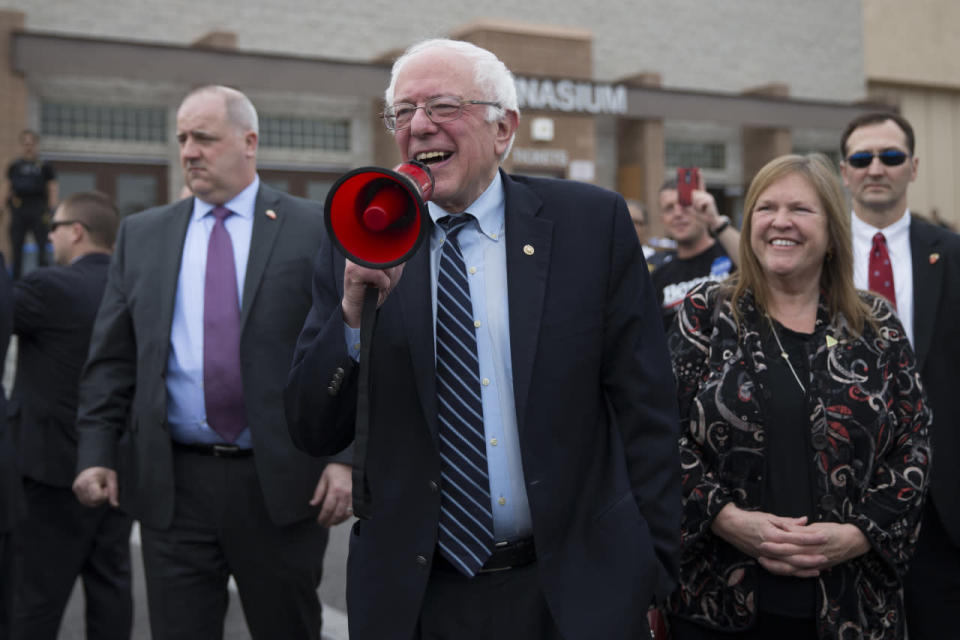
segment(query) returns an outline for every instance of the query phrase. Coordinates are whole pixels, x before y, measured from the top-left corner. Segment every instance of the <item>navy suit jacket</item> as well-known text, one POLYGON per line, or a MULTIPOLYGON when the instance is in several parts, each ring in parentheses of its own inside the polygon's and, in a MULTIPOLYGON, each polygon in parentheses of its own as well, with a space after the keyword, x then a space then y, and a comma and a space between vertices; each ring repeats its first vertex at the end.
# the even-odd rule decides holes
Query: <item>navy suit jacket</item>
POLYGON ((36 269, 17 281, 14 288, 14 332, 19 336, 16 379, 8 407, 11 426, 17 435, 20 473, 32 479, 51 486, 70 488, 74 479, 76 467, 76 434, 77 390, 81 369, 87 357, 93 324, 106 284, 110 255, 103 253, 91 253, 81 257, 70 265, 36 269))
MULTIPOLYGON (((522 462, 531 511, 541 585, 564 638, 624 640, 645 637, 647 605, 669 593, 676 582, 681 508, 675 388, 656 298, 625 204, 616 194, 577 182, 504 176, 509 315, 514 389, 522 462)), ((414 632, 436 544, 440 503, 432 305, 428 247, 425 243, 405 266, 399 285, 381 307, 372 347, 371 421, 367 473, 372 496, 372 518, 355 524, 350 541, 347 592, 351 638, 361 640, 409 639, 414 632)), ((288 421, 296 445, 315 455, 332 454, 352 441, 358 368, 346 352, 341 310, 344 258, 326 241, 315 270, 313 305, 301 335, 287 392, 288 421), (326 390, 339 367, 347 373, 333 396, 326 390)))
MULTIPOLYGON (((16 469, 13 439, 7 420, 0 420, 0 534, 11 531, 24 514, 24 504, 21 479, 16 469)), ((11 282, 2 254, 0 254, 0 376, 2 376, 11 331, 13 299, 11 282)), ((6 395, 0 388, 0 416, 6 416, 6 395)), ((6 571, 7 567, 0 567, 0 571, 6 571)))
POLYGON ((957 401, 957 388, 960 383, 960 235, 913 217, 910 226, 910 238, 913 268, 914 298, 914 346, 921 375, 933 413, 931 432, 933 460, 930 484, 930 503, 935 508, 955 545, 960 546, 960 466, 956 462, 960 456, 960 405, 957 401))

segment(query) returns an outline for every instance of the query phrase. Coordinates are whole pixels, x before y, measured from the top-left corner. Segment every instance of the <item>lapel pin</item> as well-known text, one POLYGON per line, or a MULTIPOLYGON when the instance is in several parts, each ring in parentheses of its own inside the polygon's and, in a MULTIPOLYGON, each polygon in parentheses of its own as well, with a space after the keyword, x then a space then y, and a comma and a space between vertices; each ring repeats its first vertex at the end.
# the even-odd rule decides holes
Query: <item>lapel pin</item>
POLYGON ((266 210, 265 214, 268 218, 272 220, 276 220, 277 216, 277 215, 274 210, 270 209, 266 210))
POLYGON ((940 257, 940 254, 935 252, 936 253, 931 253, 929 256, 929 263, 932 265, 938 262, 940 257))
POLYGON ((839 342, 832 336, 827 334, 826 339, 826 344, 828 349, 834 347, 839 342))
POLYGON ((523 248, 523 251, 526 255, 531 256, 535 253, 534 247, 533 246, 529 244, 525 244, 523 248))

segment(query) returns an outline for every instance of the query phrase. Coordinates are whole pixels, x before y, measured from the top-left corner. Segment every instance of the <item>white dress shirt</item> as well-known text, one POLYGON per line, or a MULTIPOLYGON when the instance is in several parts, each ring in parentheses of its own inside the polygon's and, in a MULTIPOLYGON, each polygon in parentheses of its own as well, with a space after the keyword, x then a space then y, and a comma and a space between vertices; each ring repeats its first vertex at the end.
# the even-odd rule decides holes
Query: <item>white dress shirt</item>
MULTIPOLYGON (((476 335, 481 383, 481 394, 495 538, 499 541, 520 539, 532 534, 532 523, 522 466, 514 395, 507 288, 505 225, 505 194, 501 177, 498 172, 491 184, 466 210, 477 219, 467 225, 459 232, 458 241, 466 264, 474 317, 479 324, 476 335)), ((437 297, 436 293, 440 256, 447 232, 438 224, 434 224, 430 238, 431 294, 435 330, 437 297)), ((344 324, 346 344, 354 360, 359 360, 359 329, 344 324)), ((429 215, 434 222, 449 214, 432 202, 428 202, 429 215)))
POLYGON ((868 270, 874 234, 881 232, 885 237, 894 277, 897 311, 911 345, 914 345, 914 335, 912 254, 909 235, 911 216, 908 208, 902 217, 892 224, 882 229, 878 229, 860 219, 855 213, 851 213, 854 260, 854 284, 858 289, 869 290, 869 275, 868 270))

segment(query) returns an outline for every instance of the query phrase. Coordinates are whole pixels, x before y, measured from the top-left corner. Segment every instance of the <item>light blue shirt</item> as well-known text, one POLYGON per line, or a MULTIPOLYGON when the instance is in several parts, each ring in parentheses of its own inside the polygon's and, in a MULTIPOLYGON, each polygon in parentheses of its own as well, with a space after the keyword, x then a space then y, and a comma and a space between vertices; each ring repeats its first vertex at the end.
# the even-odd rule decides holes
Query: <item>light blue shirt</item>
MULTIPOLYGON (((211 212, 215 205, 194 198, 193 210, 186 234, 175 299, 166 376, 167 400, 167 417, 173 441, 190 444, 205 444, 224 443, 223 439, 207 424, 203 388, 203 317, 205 274, 208 242, 215 220, 211 212)), ((256 197, 259 189, 259 176, 254 181, 224 206, 234 213, 223 222, 232 242, 236 271, 239 302, 242 308, 243 290, 251 240, 256 197)), ((252 448, 249 426, 241 432, 234 444, 242 448, 252 448)))
MULTIPOLYGON (((499 541, 519 539, 531 535, 532 525, 521 460, 513 386, 507 286, 505 231, 505 197, 500 173, 467 211, 476 218, 457 235, 467 269, 474 316, 480 324, 476 331, 481 384, 481 392, 495 538, 499 541)), ((447 232, 438 224, 434 224, 430 242, 431 292, 435 332, 437 297, 436 293, 440 256, 447 232)), ((345 337, 349 351, 357 357, 356 346, 359 342, 359 329, 351 329, 345 325, 345 337)), ((433 222, 449 214, 431 202, 427 205, 433 222)))

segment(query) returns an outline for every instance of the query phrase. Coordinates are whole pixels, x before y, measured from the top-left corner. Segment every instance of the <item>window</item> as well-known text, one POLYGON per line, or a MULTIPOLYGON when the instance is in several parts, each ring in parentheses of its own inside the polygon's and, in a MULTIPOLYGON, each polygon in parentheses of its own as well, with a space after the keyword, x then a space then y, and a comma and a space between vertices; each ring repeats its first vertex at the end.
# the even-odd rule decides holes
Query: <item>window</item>
POLYGON ((323 119, 309 119, 289 117, 265 116, 260 118, 260 144, 265 147, 293 149, 310 149, 332 151, 350 151, 350 124, 348 120, 323 119))
POLYGON ((167 142, 166 111, 164 107, 145 107, 110 105, 80 104, 44 101, 41 105, 41 133, 46 136, 73 138, 100 139, 136 142, 167 142))
POLYGON ((689 167, 693 166, 710 169, 722 170, 726 169, 725 143, 708 143, 673 141, 667 141, 665 145, 666 157, 666 166, 671 167, 689 167))

